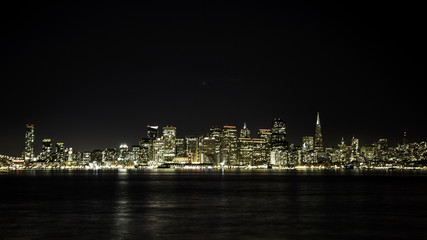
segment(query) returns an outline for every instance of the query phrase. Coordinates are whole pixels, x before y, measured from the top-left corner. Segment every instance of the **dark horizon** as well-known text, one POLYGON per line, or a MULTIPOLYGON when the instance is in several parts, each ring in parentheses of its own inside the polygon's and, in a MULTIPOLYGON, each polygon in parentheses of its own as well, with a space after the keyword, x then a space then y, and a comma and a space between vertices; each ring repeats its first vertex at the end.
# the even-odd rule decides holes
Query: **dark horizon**
POLYGON ((127 3, 105 2, 101 4, 74 1, 70 3, 12 3, 4 7, 1 16, 3 33, 1 57, 1 77, 3 84, 1 99, 3 111, 0 130, 0 154, 20 155, 24 148, 25 123, 35 123, 36 152, 39 152, 42 139, 49 138, 80 151, 117 147, 123 142, 133 145, 146 135, 146 124, 176 126, 178 136, 208 132, 210 126, 236 125, 239 130, 245 121, 253 135, 260 128, 271 128, 272 118, 279 117, 286 121, 288 142, 300 145, 302 136, 314 135, 316 112, 320 112, 324 142, 326 146, 336 146, 343 136, 348 145, 352 137, 360 138, 360 145, 371 144, 381 138, 387 138, 392 146, 400 142, 406 130, 410 142, 426 141, 424 82, 425 55, 422 8, 414 3, 402 5, 366 2, 312 3, 305 1, 274 2, 192 3, 127 3))

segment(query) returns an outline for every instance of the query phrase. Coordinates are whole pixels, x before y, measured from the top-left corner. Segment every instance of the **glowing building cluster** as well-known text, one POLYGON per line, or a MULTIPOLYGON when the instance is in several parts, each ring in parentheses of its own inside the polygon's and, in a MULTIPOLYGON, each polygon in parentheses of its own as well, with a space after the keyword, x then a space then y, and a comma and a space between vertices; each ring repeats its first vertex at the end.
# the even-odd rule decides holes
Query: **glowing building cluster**
POLYGON ((51 139, 43 139, 41 154, 35 155, 34 151, 34 125, 26 124, 25 145, 22 158, 8 158, 13 168, 62 168, 66 167, 83 168, 123 168, 156 167, 183 167, 188 166, 246 168, 287 168, 312 166, 321 167, 339 167, 343 168, 368 167, 392 168, 397 167, 422 167, 426 165, 427 151, 427 143, 407 143, 405 132, 403 142, 396 147, 389 147, 387 139, 381 139, 372 145, 360 146, 358 138, 352 138, 350 144, 346 145, 343 137, 337 147, 324 147, 319 113, 318 112, 313 136, 302 136, 301 147, 288 143, 286 133, 286 124, 281 118, 274 118, 270 128, 263 128, 258 130, 256 136, 252 133, 245 122, 240 130, 236 125, 226 125, 222 127, 212 126, 206 135, 192 135, 179 138, 176 127, 172 126, 159 127, 154 125, 147 125, 146 137, 140 140, 139 144, 130 146, 123 142, 117 149, 111 147, 78 153, 70 147, 66 148, 63 142, 57 142, 54 146, 51 139))

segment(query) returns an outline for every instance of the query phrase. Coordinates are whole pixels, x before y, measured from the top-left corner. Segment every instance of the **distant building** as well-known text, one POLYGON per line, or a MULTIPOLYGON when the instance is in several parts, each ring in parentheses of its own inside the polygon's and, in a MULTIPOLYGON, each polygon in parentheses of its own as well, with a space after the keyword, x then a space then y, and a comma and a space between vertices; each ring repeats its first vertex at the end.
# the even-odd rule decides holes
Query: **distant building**
POLYGON ((272 134, 271 129, 259 129, 258 134, 259 138, 261 138, 265 139, 267 143, 271 143, 272 134))
POLYGON ((25 161, 33 161, 34 159, 34 142, 35 138, 34 131, 34 125, 32 124, 26 124, 25 143, 24 156, 23 156, 25 161))
POLYGON ((272 132, 271 139, 271 143, 273 148, 287 148, 286 133, 286 127, 284 121, 279 118, 274 118, 271 131, 272 132))
POLYGON ((103 152, 101 150, 97 149, 95 150, 93 150, 90 155, 91 162, 96 162, 97 164, 101 164, 103 159, 102 160, 103 156, 103 152))
POLYGON ((172 162, 176 155, 176 127, 168 126, 164 127, 163 126, 163 131, 164 151, 164 161, 167 162, 172 162))
POLYGON ((240 138, 250 138, 250 131, 247 127, 245 122, 244 125, 240 132, 240 138))
POLYGON ((186 151, 185 143, 184 138, 177 138, 175 139, 176 151, 176 157, 185 157, 187 156, 186 151))
POLYGON ((223 129, 221 136, 220 158, 220 161, 228 165, 235 165, 237 162, 237 157, 238 151, 237 153, 238 148, 237 143, 237 131, 236 126, 224 126, 223 129))
POLYGON ((302 139, 302 150, 309 151, 314 149, 314 140, 313 136, 304 136, 302 139))
POLYGON ((129 161, 133 162, 131 163, 135 163, 139 164, 141 160, 141 147, 138 145, 132 145, 131 150, 129 153, 129 161))
POLYGON ((314 143, 314 148, 317 150, 322 150, 323 148, 323 141, 321 129, 320 119, 319 112, 317 112, 317 118, 315 130, 314 143))
POLYGON ((122 161, 125 162, 129 161, 129 157, 128 155, 129 149, 127 144, 126 143, 122 143, 119 148, 119 152, 118 161, 122 161))
POLYGON ((60 142, 57 142, 55 146, 55 161, 60 162, 65 162, 66 159, 66 155, 64 143, 60 142))
POLYGON ((165 146, 165 142, 162 138, 158 138, 153 141, 153 157, 152 161, 154 161, 154 164, 158 164, 156 165, 163 164, 165 161, 164 156, 165 146))
POLYGON ((43 139, 42 142, 42 151, 40 155, 40 160, 45 161, 51 161, 52 159, 52 140, 50 139, 43 139))
POLYGON ((153 126, 147 125, 147 138, 151 141, 155 140, 156 138, 157 140, 158 134, 158 126, 153 126))

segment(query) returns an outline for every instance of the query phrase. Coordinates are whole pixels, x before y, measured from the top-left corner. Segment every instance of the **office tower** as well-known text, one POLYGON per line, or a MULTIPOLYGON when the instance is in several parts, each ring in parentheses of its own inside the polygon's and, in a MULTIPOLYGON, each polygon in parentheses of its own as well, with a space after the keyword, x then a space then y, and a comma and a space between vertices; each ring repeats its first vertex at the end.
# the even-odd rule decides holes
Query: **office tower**
POLYGON ((259 129, 258 134, 259 138, 264 138, 268 144, 269 143, 271 142, 271 138, 272 134, 271 129, 259 129))
POLYGON ((128 162, 127 161, 129 160, 128 156, 129 148, 127 144, 126 143, 122 143, 119 148, 119 152, 118 161, 128 162))
POLYGON ((129 153, 129 161, 133 162, 134 163, 139 163, 141 160, 141 147, 138 145, 132 145, 131 151, 129 153))
POLYGON ((42 142, 42 151, 40 155, 40 160, 46 161, 50 161, 52 156, 52 143, 51 139, 43 139, 42 142))
POLYGON ((92 162, 99 164, 101 164, 103 159, 103 153, 100 149, 96 149, 91 152, 90 158, 92 162))
POLYGON ((210 137, 219 138, 221 134, 222 131, 221 128, 220 128, 216 126, 212 126, 210 129, 209 134, 210 137))
POLYGON ((351 160, 353 161, 357 161, 359 156, 359 139, 353 137, 352 139, 351 152, 351 160))
POLYGON ((272 130, 271 141, 272 147, 276 147, 285 148, 287 147, 286 134, 286 127, 284 121, 279 118, 274 118, 272 125, 272 130))
POLYGON ((322 137, 321 128, 319 112, 317 112, 317 118, 315 130, 314 144, 314 148, 317 150, 322 150, 323 148, 323 141, 322 137))
POLYGON ((164 156, 165 146, 165 142, 162 138, 158 138, 153 141, 153 158, 154 164, 155 164, 159 165, 164 163, 165 161, 164 156))
POLYGON ((224 126, 223 129, 221 137, 221 146, 220 150, 221 158, 220 156, 222 162, 228 165, 235 165, 237 162, 237 149, 238 151, 237 142, 237 131, 236 126, 224 126))
POLYGON ((158 136, 158 126, 153 126, 147 125, 147 138, 151 141, 155 140, 158 136))
POLYGON ((195 156, 197 149, 198 151, 198 146, 199 142, 198 141, 198 137, 194 136, 186 136, 185 139, 186 155, 189 156, 191 152, 192 157, 193 156, 195 156))
POLYGON ((221 141, 221 137, 222 131, 219 127, 213 126, 210 129, 209 136, 214 138, 215 140, 215 148, 214 163, 217 164, 220 162, 220 155, 221 141))
POLYGON ((115 148, 106 148, 102 153, 102 162, 105 163, 110 164, 112 162, 116 161, 118 156, 117 151, 115 148))
POLYGON ((34 125, 32 124, 26 124, 25 142, 24 155, 24 160, 27 161, 33 161, 34 159, 34 142, 35 138, 34 131, 34 125))
POLYGON ((201 163, 216 163, 215 154, 215 147, 216 141, 214 137, 204 137, 200 142, 199 144, 200 160, 201 163))
POLYGON ((247 127, 245 122, 244 125, 243 129, 241 129, 240 133, 240 137, 243 138, 250 138, 250 131, 247 127))
POLYGON ((302 150, 307 150, 305 151, 313 150, 314 146, 314 137, 312 136, 303 136, 302 141, 302 150))
POLYGON ((74 158, 73 157, 73 148, 69 147, 71 148, 68 148, 68 157, 67 161, 72 162, 74 158))
POLYGON ((91 152, 87 151, 85 151, 84 153, 83 151, 82 158, 82 164, 84 165, 88 165, 91 161, 91 152))
POLYGON ((186 154, 186 150, 184 138, 176 138, 175 142, 176 148, 176 156, 179 157, 183 157, 187 156, 186 154))
POLYGON ((64 143, 60 142, 59 142, 57 143, 56 143, 55 147, 55 151, 56 159, 54 159, 58 162, 64 162, 66 158, 65 153, 65 148, 64 143))
POLYGON ((164 161, 168 162, 172 162, 176 155, 176 127, 168 126, 164 127, 163 126, 163 130, 164 150, 164 161))

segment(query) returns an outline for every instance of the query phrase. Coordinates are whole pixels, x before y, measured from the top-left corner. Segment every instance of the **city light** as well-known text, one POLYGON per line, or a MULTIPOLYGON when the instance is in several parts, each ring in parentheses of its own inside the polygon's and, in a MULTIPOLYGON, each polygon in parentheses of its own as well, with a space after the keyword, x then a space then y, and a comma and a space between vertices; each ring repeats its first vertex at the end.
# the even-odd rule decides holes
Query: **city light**
POLYGON ((35 129, 33 124, 26 124, 25 145, 22 157, 13 157, 0 155, 4 159, 2 168, 7 169, 120 169, 143 168, 220 168, 273 169, 345 169, 426 169, 427 142, 413 143, 407 143, 407 132, 403 133, 402 143, 395 147, 389 147, 387 139, 381 139, 371 145, 359 146, 359 139, 353 137, 347 146, 343 137, 337 147, 324 147, 323 142, 322 131, 319 112, 317 115, 314 130, 314 136, 303 136, 301 146, 289 143, 287 139, 285 122, 279 118, 274 118, 271 129, 264 128, 258 129, 258 136, 251 136, 251 132, 245 122, 239 132, 235 125, 226 125, 221 128, 212 126, 207 136, 199 135, 187 136, 183 138, 177 137, 177 128, 172 126, 166 126, 162 128, 162 136, 159 135, 159 127, 147 125, 147 136, 136 145, 130 146, 126 143, 121 143, 118 149, 110 147, 83 152, 74 151, 72 147, 65 147, 64 143, 58 141, 53 149, 52 139, 42 139, 42 152, 38 155, 34 154, 35 129))

